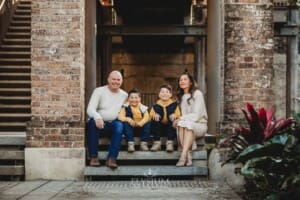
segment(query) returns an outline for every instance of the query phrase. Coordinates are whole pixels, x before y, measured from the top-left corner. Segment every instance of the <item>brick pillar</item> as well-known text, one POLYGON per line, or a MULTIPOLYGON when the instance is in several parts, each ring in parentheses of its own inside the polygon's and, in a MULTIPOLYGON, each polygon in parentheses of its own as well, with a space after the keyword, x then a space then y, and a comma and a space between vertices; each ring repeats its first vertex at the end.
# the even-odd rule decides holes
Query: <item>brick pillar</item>
POLYGON ((264 107, 269 108, 270 105, 274 104, 274 92, 272 88, 273 70, 273 6, 271 0, 225 0, 225 33, 224 37, 225 47, 224 90, 224 120, 221 129, 232 130, 236 125, 244 120, 242 113, 240 108, 245 108, 247 102, 252 103, 257 108, 264 107))
POLYGON ((85 156, 84 139, 85 135, 84 114, 84 38, 84 12, 85 0, 36 0, 32 2, 32 70, 31 74, 32 84, 32 101, 31 105, 32 113, 32 119, 28 125, 25 155, 26 163, 25 167, 27 180, 32 179, 81 179, 85 162, 85 156))

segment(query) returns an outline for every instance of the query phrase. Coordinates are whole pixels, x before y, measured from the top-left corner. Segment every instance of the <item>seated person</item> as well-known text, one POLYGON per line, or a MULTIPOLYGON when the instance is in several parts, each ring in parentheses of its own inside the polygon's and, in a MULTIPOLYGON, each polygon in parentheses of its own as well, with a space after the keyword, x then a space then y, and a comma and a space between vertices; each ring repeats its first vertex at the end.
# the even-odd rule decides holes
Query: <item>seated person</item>
POLYGON ((87 112, 90 119, 87 126, 88 130, 88 146, 90 162, 90 166, 99 166, 100 164, 98 157, 99 134, 112 134, 112 138, 107 157, 106 165, 112 169, 117 168, 116 160, 118 155, 122 139, 123 129, 123 123, 117 120, 118 114, 123 104, 127 98, 127 93, 120 88, 122 83, 122 76, 120 72, 116 71, 112 71, 109 75, 107 80, 108 84, 104 86, 96 88, 93 93, 91 97, 87 108, 87 112))
POLYGON ((128 92, 128 104, 123 105, 123 106, 120 111, 118 119, 123 122, 124 132, 125 135, 128 143, 128 152, 133 152, 135 151, 134 140, 134 131, 137 131, 141 136, 140 149, 143 151, 147 151, 149 150, 147 141, 148 141, 150 134, 150 129, 149 114, 147 110, 149 108, 141 103, 141 93, 136 89, 134 89, 128 92))
POLYGON ((162 130, 164 130, 167 132, 167 136, 166 151, 170 152, 174 151, 174 140, 176 137, 176 130, 172 125, 174 120, 178 119, 180 116, 180 111, 176 101, 175 101, 171 99, 172 95, 172 87, 169 85, 162 85, 159 92, 158 96, 159 98, 157 102, 153 106, 151 109, 150 113, 151 125, 151 129, 154 136, 154 142, 152 148, 151 146, 151 151, 156 151, 161 150, 161 143, 160 139, 162 130))

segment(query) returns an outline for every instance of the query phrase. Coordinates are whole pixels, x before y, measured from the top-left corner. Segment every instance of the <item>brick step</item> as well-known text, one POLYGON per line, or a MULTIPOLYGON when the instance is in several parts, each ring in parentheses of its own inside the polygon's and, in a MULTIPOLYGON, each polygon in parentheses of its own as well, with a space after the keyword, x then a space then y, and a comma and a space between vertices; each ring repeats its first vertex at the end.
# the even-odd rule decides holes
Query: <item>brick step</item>
POLYGON ((9 26, 8 31, 11 32, 29 32, 30 34, 31 30, 31 27, 29 26, 9 26))
POLYGON ((31 69, 31 66, 15 66, 13 65, 3 66, 4 65, 0 66, 0 72, 3 73, 16 73, 14 72, 23 73, 30 73, 31 69))
POLYGON ((31 57, 31 52, 17 51, 13 52, 15 51, 1 51, 0 49, 0 58, 23 58, 30 59, 31 57))
POLYGON ((98 176, 103 177, 108 176, 119 177, 124 176, 129 177, 127 176, 134 177, 143 177, 147 178, 152 177, 163 177, 167 176, 170 177, 174 176, 178 177, 193 176, 193 177, 198 176, 207 176, 208 174, 208 170, 207 166, 197 166, 185 167, 167 166, 163 165, 149 166, 148 165, 142 166, 119 166, 117 169, 113 170, 107 167, 86 167, 84 171, 84 176, 88 179, 93 178, 91 177, 98 176))
POLYGON ((30 52, 31 50, 31 45, 3 45, 3 43, 0 47, 0 50, 3 51, 19 51, 30 52))
POLYGON ((19 39, 13 38, 4 38, 2 42, 4 43, 2 44, 9 45, 30 45, 31 43, 31 39, 29 38, 30 39, 24 38, 19 39))
POLYGON ((0 96, 0 104, 11 105, 22 104, 29 105, 31 102, 31 96, 22 96, 18 97, 12 96, 0 96))
MULTIPOLYGON (((26 131, 26 122, 0 122, 0 133, 3 132, 22 132, 26 131)), ((24 139, 24 143, 25 145, 25 141, 24 139)))
POLYGON ((0 88, 30 88, 31 86, 31 81, 29 80, 0 80, 0 88))
POLYGON ((8 105, 0 104, 0 113, 18 113, 16 112, 23 113, 31 113, 31 106, 29 104, 27 105, 22 104, 18 105, 14 104, 12 105, 8 105))
MULTIPOLYGON (((147 151, 136 151, 132 153, 130 153, 126 151, 120 151, 119 153, 118 160, 132 160, 136 161, 141 160, 139 161, 148 160, 152 160, 150 161, 157 160, 171 160, 176 161, 179 159, 180 155, 181 152, 177 151, 172 152, 160 151, 155 152, 147 151)), ((193 151, 192 156, 193 154, 193 160, 202 160, 206 161, 207 159, 207 151, 205 150, 201 150, 203 151, 193 151)), ((100 160, 104 160, 106 157, 108 152, 106 151, 99 151, 98 154, 98 156, 100 160)))
POLYGON ((31 65, 31 59, 25 58, 14 59, 12 58, 0 58, 0 65, 31 65))
POLYGON ((7 32, 5 36, 7 38, 25 38, 30 39, 31 37, 31 33, 26 33, 18 32, 14 33, 16 32, 7 32))

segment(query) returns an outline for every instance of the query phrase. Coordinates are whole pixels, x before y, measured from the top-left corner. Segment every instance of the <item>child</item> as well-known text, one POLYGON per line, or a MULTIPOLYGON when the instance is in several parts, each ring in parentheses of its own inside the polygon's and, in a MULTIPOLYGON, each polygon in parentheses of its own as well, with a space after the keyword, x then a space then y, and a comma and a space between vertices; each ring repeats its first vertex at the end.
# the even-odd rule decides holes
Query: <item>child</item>
POLYGON ((151 146, 151 151, 156 151, 161 150, 161 143, 160 139, 161 135, 161 131, 162 129, 166 130, 167 134, 167 136, 166 151, 170 152, 174 151, 174 140, 176 136, 176 131, 174 127, 172 125, 174 120, 179 118, 180 116, 180 111, 176 101, 175 101, 171 99, 172 95, 172 87, 169 85, 162 85, 160 88, 159 95, 158 93, 159 100, 155 103, 151 109, 150 114, 152 132, 154 136, 154 142, 152 148, 151 146))
POLYGON ((150 134, 150 129, 149 114, 147 110, 149 108, 141 103, 141 96, 140 92, 136 89, 132 89, 132 90, 128 92, 128 104, 123 105, 119 114, 118 119, 123 122, 124 128, 124 133, 126 137, 128 144, 128 152, 134 152, 135 150, 134 142, 134 138, 133 131, 137 131, 142 134, 141 135, 141 139, 140 148, 142 151, 147 151, 149 150, 147 141, 148 141, 150 134))

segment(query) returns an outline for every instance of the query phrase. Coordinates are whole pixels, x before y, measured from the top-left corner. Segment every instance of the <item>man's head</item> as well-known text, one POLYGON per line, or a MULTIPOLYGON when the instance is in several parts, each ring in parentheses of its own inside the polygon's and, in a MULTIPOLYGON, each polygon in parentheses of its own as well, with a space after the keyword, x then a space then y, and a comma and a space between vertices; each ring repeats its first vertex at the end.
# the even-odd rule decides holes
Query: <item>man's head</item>
POLYGON ((117 92, 120 87, 121 87, 123 79, 121 73, 118 71, 112 71, 109 75, 107 80, 109 89, 113 92, 117 92))

